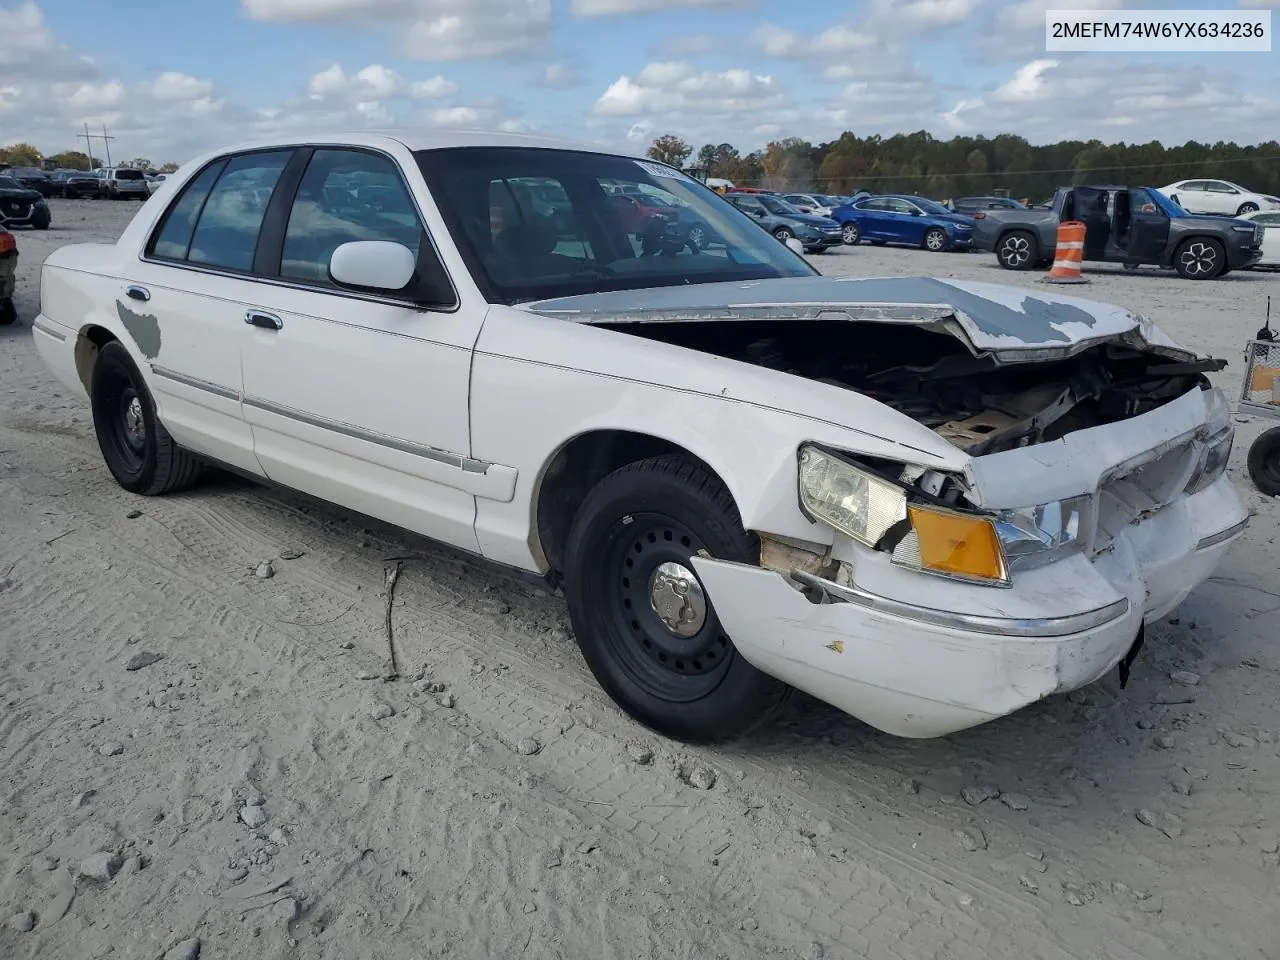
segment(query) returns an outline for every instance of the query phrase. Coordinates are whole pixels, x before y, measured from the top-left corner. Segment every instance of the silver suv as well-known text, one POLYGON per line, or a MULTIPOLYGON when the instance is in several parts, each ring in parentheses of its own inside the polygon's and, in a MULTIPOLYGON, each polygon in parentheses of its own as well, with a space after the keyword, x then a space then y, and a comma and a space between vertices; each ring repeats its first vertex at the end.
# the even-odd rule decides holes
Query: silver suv
POLYGON ((145 175, 137 169, 117 167, 98 170, 101 181, 101 195, 109 199, 123 199, 132 198, 146 201, 150 193, 145 175))

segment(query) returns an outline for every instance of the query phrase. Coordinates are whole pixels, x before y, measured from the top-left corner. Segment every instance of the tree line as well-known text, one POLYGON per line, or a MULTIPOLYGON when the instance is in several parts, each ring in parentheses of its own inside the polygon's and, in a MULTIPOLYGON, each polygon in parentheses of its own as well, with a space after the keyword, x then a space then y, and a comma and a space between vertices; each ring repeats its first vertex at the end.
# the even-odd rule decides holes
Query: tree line
POLYGON ((838 139, 816 145, 795 136, 771 142, 763 149, 743 154, 730 143, 706 144, 697 149, 674 133, 655 138, 648 155, 683 168, 705 171, 708 176, 731 180, 736 184, 785 191, 799 189, 846 196, 861 188, 876 193, 911 193, 942 199, 1008 190, 1012 196, 1043 200, 1059 186, 1088 183, 1159 186, 1189 178, 1223 178, 1258 192, 1280 195, 1280 143, 1273 141, 1246 147, 1233 142, 1201 143, 1194 141, 1167 147, 1156 141, 1140 144, 1071 140, 1035 147, 1019 136, 935 138, 926 131, 884 137, 843 133, 838 139))
MULTIPOLYGON (((101 168, 104 164, 100 159, 80 151, 70 150, 46 156, 30 143, 19 143, 8 146, 0 147, 0 165, 41 168, 47 162, 61 169, 69 169, 89 171, 101 168)), ((139 157, 116 165, 146 171, 169 173, 178 170, 178 164, 170 162, 156 167, 149 158, 139 157)))

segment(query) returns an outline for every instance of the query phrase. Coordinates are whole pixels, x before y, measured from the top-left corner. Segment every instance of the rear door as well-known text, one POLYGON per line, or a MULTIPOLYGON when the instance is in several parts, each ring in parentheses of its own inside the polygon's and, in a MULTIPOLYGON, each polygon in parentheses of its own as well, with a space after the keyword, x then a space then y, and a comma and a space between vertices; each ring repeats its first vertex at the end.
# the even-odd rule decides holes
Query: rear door
POLYGON ((268 203, 259 194, 270 196, 293 153, 290 148, 224 157, 209 164, 182 188, 158 223, 144 254, 122 285, 115 308, 150 367, 149 384, 166 427, 182 445, 240 469, 261 474, 250 431, 241 411, 241 343, 245 336, 244 310, 255 301, 258 284, 253 275, 256 248, 268 203))
POLYGON ((1213 212, 1210 208, 1211 199, 1207 191, 1207 182, 1202 180, 1183 181, 1173 192, 1177 202, 1184 210, 1194 213, 1202 213, 1213 212))

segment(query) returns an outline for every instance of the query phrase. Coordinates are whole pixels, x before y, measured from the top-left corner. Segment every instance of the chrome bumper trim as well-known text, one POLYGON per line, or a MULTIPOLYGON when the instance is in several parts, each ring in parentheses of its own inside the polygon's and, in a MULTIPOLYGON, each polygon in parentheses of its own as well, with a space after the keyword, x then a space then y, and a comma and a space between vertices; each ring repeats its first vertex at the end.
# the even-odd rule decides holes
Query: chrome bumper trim
POLYGON ((850 603, 882 613, 932 625, 992 635, 1020 638, 1050 638, 1068 636, 1107 625, 1128 615, 1131 604, 1126 597, 1102 607, 1069 616, 1048 618, 1001 618, 932 609, 877 595, 855 585, 843 586, 800 570, 792 570, 791 577, 798 582, 821 591, 829 601, 850 603))

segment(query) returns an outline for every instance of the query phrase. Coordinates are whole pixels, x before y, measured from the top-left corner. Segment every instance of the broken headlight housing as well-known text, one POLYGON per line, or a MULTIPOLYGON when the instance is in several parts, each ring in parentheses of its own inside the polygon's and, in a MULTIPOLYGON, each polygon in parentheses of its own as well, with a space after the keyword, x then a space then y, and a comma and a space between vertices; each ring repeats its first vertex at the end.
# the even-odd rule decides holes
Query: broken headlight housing
POLYGON ((1032 506, 998 511, 996 515, 996 526, 1011 569, 1031 569, 1053 562, 1082 547, 1088 528, 1087 520, 1092 498, 1089 494, 1032 506))
POLYGON ((984 585, 1009 586, 1009 565, 992 516, 961 511, 934 503, 913 503, 905 486, 810 444, 799 450, 799 494, 801 506, 809 517, 822 521, 871 548, 890 551, 893 563, 918 571, 984 585))
POLYGON ((1226 470, 1233 444, 1235 432, 1234 428, 1229 424, 1204 441, 1198 461, 1184 492, 1188 495, 1196 494, 1210 486, 1219 479, 1226 470))

